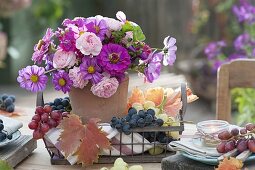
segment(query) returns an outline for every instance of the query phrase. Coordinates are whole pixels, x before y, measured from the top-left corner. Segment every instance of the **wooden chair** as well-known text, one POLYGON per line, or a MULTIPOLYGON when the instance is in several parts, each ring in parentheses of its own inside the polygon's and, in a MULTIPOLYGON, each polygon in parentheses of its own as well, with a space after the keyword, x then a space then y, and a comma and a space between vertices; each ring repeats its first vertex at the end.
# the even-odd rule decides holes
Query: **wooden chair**
POLYGON ((224 64, 218 69, 217 78, 217 89, 216 110, 216 119, 225 120, 229 122, 231 122, 231 97, 230 90, 233 88, 237 87, 250 88, 254 88, 255 86, 255 59, 239 59, 226 64, 224 64))

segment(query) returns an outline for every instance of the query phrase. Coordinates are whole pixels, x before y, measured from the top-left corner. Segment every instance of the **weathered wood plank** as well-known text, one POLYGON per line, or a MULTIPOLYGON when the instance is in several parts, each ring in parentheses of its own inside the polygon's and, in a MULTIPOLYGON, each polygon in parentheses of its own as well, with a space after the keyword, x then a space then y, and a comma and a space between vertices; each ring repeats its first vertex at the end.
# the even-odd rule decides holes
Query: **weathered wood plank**
POLYGON ((33 138, 32 140, 32 136, 26 135, 22 135, 20 138, 15 141, 14 141, 8 145, 5 146, 0 148, 0 160, 5 160, 13 167, 14 167, 24 159, 31 153, 32 153, 35 148, 36 150, 37 144, 36 142, 33 138))

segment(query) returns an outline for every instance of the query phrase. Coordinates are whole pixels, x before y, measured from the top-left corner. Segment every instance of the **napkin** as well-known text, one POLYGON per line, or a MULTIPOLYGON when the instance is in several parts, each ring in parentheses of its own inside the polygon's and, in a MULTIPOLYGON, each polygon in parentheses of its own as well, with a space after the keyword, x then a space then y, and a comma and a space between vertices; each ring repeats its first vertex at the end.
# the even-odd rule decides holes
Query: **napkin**
POLYGON ((193 139, 189 139, 191 140, 186 140, 174 141, 170 142, 168 146, 170 148, 168 148, 169 150, 178 151, 186 152, 186 153, 203 157, 210 158, 216 158, 222 155, 222 154, 217 152, 216 148, 212 148, 200 146, 195 145, 193 141, 193 139))
MULTIPOLYGON (((109 124, 105 123, 100 125, 101 129, 107 134, 107 138, 111 141, 112 147, 111 146, 111 151, 108 149, 103 149, 100 154, 101 155, 109 155, 116 156, 120 155, 120 137, 122 138, 122 143, 126 143, 121 146, 121 155, 131 155, 140 154, 148 150, 153 147, 153 143, 152 145, 148 140, 144 139, 144 148, 143 150, 142 145, 131 145, 132 139, 132 135, 128 135, 122 134, 122 136, 121 137, 120 134, 116 129, 112 128, 109 124)), ((54 128, 47 132, 45 136, 46 140, 53 144, 59 151, 59 148, 58 139, 61 133, 61 129, 57 128, 54 128)), ((143 139, 142 135, 141 135, 137 133, 133 133, 133 143, 142 143, 143 139)), ((77 156, 69 156, 66 158, 71 165, 75 164, 77 161, 77 156)), ((64 155, 62 151, 60 152, 64 155)))
POLYGON ((19 121, 11 118, 0 115, 0 119, 3 120, 4 130, 8 135, 10 135, 14 133, 23 126, 22 122, 19 121))

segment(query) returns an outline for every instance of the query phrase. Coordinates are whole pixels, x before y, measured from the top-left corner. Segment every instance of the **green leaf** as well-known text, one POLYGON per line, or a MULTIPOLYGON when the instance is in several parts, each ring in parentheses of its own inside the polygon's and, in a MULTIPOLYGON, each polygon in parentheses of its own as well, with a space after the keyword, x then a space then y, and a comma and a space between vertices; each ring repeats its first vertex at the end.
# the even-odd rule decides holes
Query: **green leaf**
POLYGON ((143 33, 141 28, 139 27, 141 26, 135 26, 134 28, 133 35, 134 41, 144 41, 145 39, 145 35, 143 33))
POLYGON ((0 170, 13 170, 13 169, 6 161, 2 160, 0 160, 0 170))
POLYGON ((133 37, 134 41, 144 41, 145 39, 145 35, 144 35, 140 26, 136 26, 134 25, 130 22, 126 22, 122 27, 122 30, 120 31, 125 32, 132 31, 133 33, 133 37))

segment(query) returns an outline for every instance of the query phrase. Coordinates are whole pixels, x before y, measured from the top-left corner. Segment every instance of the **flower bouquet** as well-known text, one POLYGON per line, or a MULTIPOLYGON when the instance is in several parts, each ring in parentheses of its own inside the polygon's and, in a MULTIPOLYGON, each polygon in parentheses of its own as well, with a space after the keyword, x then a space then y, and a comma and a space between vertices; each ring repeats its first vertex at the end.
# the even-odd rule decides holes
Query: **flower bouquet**
POLYGON ((140 27, 135 23, 127 20, 125 14, 119 11, 116 15, 118 20, 98 15, 94 17, 85 18, 79 17, 72 19, 65 19, 62 24, 62 27, 54 31, 48 28, 44 36, 34 47, 34 52, 32 56, 35 65, 29 66, 20 70, 17 80, 21 87, 32 92, 39 92, 45 90, 48 79, 47 74, 51 77, 55 90, 69 93, 74 113, 79 114, 86 109, 86 114, 92 113, 89 117, 98 114, 95 105, 90 107, 92 101, 98 105, 106 105, 106 107, 100 107, 101 115, 106 115, 116 113, 123 113, 127 107, 125 107, 127 96, 128 77, 126 73, 130 70, 134 70, 147 82, 152 83, 155 79, 159 78, 162 65, 173 65, 175 61, 177 48, 175 45, 176 39, 169 36, 164 39, 164 46, 162 49, 156 48, 152 48, 144 42, 145 36, 140 27), (109 106, 115 104, 122 105, 115 110, 111 110, 109 106), (84 90, 87 98, 79 97, 71 94, 82 94, 84 90), (75 105, 80 102, 82 105, 75 105), (121 86, 125 86, 122 90, 121 86), (85 107, 80 106, 85 104, 85 107))

